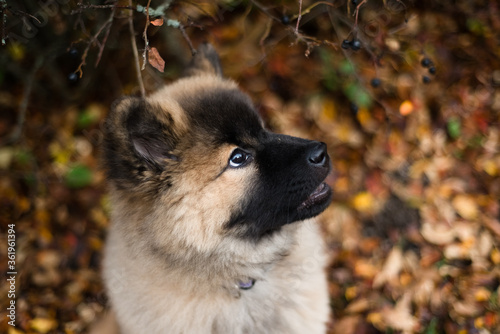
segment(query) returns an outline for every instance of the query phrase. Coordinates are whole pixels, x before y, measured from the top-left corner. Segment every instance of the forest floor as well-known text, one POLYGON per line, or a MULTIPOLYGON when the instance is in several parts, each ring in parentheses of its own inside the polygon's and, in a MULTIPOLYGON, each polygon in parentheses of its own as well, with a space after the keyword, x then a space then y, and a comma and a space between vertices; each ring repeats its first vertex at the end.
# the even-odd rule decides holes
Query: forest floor
MULTIPOLYGON (((196 45, 208 39, 219 51, 225 75, 235 80, 251 97, 271 130, 326 142, 334 170, 327 181, 334 191, 333 203, 319 218, 328 247, 329 260, 328 273, 332 312, 330 333, 351 334, 392 333, 500 333, 500 6, 495 1, 411 2, 402 0, 331 2, 304 1, 298 26, 299 1, 250 1, 175 2, 166 12, 154 12, 161 2, 152 1, 149 31, 150 62, 141 73, 147 93, 178 77, 190 56, 188 41, 196 45)), ((9 3, 2 32, 9 35, 0 53, 0 241, 0 270, 4 280, 15 277, 15 286, 0 284, 0 333, 84 333, 105 309, 107 301, 100 275, 103 245, 109 221, 109 206, 104 176, 98 164, 103 121, 113 101, 124 94, 139 94, 129 33, 127 2, 91 2, 107 8, 93 8, 78 1, 48 1, 52 5, 9 3), (8 235, 15 235, 15 263, 9 263, 8 235), (15 327, 8 325, 11 301, 15 301, 15 327)), ((144 42, 145 15, 143 7, 134 7, 134 24, 141 65, 144 42)))

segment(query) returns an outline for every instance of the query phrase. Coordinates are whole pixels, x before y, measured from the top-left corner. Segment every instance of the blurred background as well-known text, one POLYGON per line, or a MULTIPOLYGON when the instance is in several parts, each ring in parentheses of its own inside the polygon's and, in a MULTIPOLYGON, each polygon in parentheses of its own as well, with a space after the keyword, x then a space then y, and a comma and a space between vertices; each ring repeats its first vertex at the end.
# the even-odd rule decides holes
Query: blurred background
POLYGON ((4 283, 8 276, 7 237, 9 224, 15 224, 16 248, 16 327, 8 326, 9 284, 0 284, 0 333, 84 333, 106 307, 107 300, 99 274, 109 209, 105 182, 99 160, 103 121, 112 102, 122 95, 141 95, 141 84, 146 94, 178 78, 197 44, 208 40, 219 50, 225 75, 235 80, 252 97, 270 130, 327 142, 334 170, 328 182, 334 190, 334 202, 320 218, 329 252, 328 278, 333 314, 329 333, 351 334, 386 333, 500 333, 500 122, 500 5, 497 1, 469 0, 444 1, 376 0, 323 1, 297 0, 242 1, 95 0, 0 0, 0 211, 0 269, 4 283))

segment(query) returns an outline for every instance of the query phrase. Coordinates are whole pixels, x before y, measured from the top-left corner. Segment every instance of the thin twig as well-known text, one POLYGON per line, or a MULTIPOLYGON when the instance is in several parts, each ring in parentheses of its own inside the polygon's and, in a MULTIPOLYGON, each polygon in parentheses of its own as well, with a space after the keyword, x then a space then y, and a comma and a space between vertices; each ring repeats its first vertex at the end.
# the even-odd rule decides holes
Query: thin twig
POLYGON ((18 17, 28 17, 34 20, 38 23, 41 24, 41 21, 33 15, 30 14, 19 10, 11 9, 13 8, 8 8, 9 12, 13 14, 18 17))
POLYGON ((95 68, 98 65, 102 56, 104 49, 105 46, 110 33, 112 24, 116 10, 116 7, 115 7, 113 8, 112 9, 110 15, 107 21, 107 24, 108 26, 101 44, 99 48, 99 52, 95 63, 95 68))
POLYGON ((364 1, 360 1, 362 2, 358 4, 355 10, 355 22, 354 26, 357 27, 358 23, 358 19, 359 9, 362 5, 366 3, 367 0, 362 0, 364 1))
MULTIPOLYGON (((82 68, 86 65, 86 58, 88 54, 88 52, 91 46, 95 43, 99 43, 98 39, 99 35, 103 32, 105 28, 108 28, 105 39, 107 39, 113 18, 113 17, 114 12, 110 17, 91 38, 87 45, 87 46, 84 51, 81 58, 82 60, 77 69, 74 73, 78 73, 80 78, 83 76, 83 72, 82 68)), ((99 59, 100 61, 100 56, 105 43, 100 43, 102 44, 98 47, 102 50, 99 52, 99 56, 97 60, 96 65, 97 66, 99 59)))
MULTIPOLYGON (((305 55, 308 56, 310 53, 311 49, 319 45, 323 44, 331 46, 337 48, 335 43, 328 40, 321 40, 314 37, 303 34, 299 32, 297 27, 300 25, 300 21, 303 14, 308 13, 315 7, 321 4, 336 8, 334 5, 323 1, 318 1, 320 2, 316 2, 304 10, 300 9, 299 13, 300 14, 296 16, 297 20, 297 24, 295 28, 291 27, 287 25, 286 28, 287 34, 290 33, 295 36, 295 42, 300 42, 306 44, 307 48, 305 55)), ((274 15, 266 8, 260 3, 256 0, 251 0, 251 3, 257 7, 263 13, 273 20, 277 22, 281 22, 281 19, 274 15)), ((300 6, 302 6, 302 2, 301 0, 300 6)), ((265 40, 261 39, 261 43, 265 40)))
POLYGON ((185 30, 184 26, 182 24, 180 25, 179 26, 179 30, 180 30, 183 37, 185 39, 189 46, 191 53, 194 56, 196 54, 196 50, 193 45, 190 39, 185 30))
MULTIPOLYGON (((129 14, 128 23, 129 21, 129 29, 131 37, 131 43, 133 51, 135 62, 136 74, 142 97, 145 98, 146 93, 145 92, 144 84, 142 78, 138 51, 135 36, 135 32, 133 24, 133 13, 132 10, 129 14)), ((129 0, 129 6, 132 6, 132 0, 129 0)))
POLYGON ((144 70, 147 62, 147 53, 149 49, 149 41, 147 35, 147 30, 150 24, 150 20, 149 11, 151 0, 148 0, 147 6, 146 6, 145 10, 146 18, 146 22, 145 27, 143 33, 143 38, 145 42, 145 46, 142 57, 143 58, 143 62, 141 70, 144 70))
POLYGON ((106 5, 99 5, 85 4, 79 3, 78 5, 78 9, 72 10, 71 15, 82 13, 85 9, 111 9, 113 8, 126 9, 134 11, 136 10, 136 8, 131 6, 122 6, 114 4, 106 5))
POLYGON ((302 0, 299 0, 299 14, 298 16, 295 30, 295 34, 298 35, 298 31, 301 18, 302 18, 302 0))

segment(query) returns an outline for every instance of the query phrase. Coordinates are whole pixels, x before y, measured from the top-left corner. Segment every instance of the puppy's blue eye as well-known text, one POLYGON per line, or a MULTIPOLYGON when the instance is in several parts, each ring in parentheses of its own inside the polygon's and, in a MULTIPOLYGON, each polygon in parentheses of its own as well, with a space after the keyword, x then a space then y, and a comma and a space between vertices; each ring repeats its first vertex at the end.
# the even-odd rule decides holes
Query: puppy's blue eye
POLYGON ((232 153, 229 159, 229 166, 233 168, 236 168, 241 167, 245 165, 249 162, 250 162, 252 157, 251 154, 239 148, 236 148, 232 153))

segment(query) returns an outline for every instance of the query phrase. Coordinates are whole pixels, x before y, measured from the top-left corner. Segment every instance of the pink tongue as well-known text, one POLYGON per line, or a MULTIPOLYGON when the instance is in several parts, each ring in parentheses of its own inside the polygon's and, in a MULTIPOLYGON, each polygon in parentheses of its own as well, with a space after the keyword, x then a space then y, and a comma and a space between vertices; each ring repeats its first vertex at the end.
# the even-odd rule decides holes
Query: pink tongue
POLYGON ((315 190, 304 202, 299 205, 298 209, 301 209, 306 208, 312 205, 317 197, 318 197, 325 188, 326 187, 325 183, 323 183, 319 185, 315 190))

